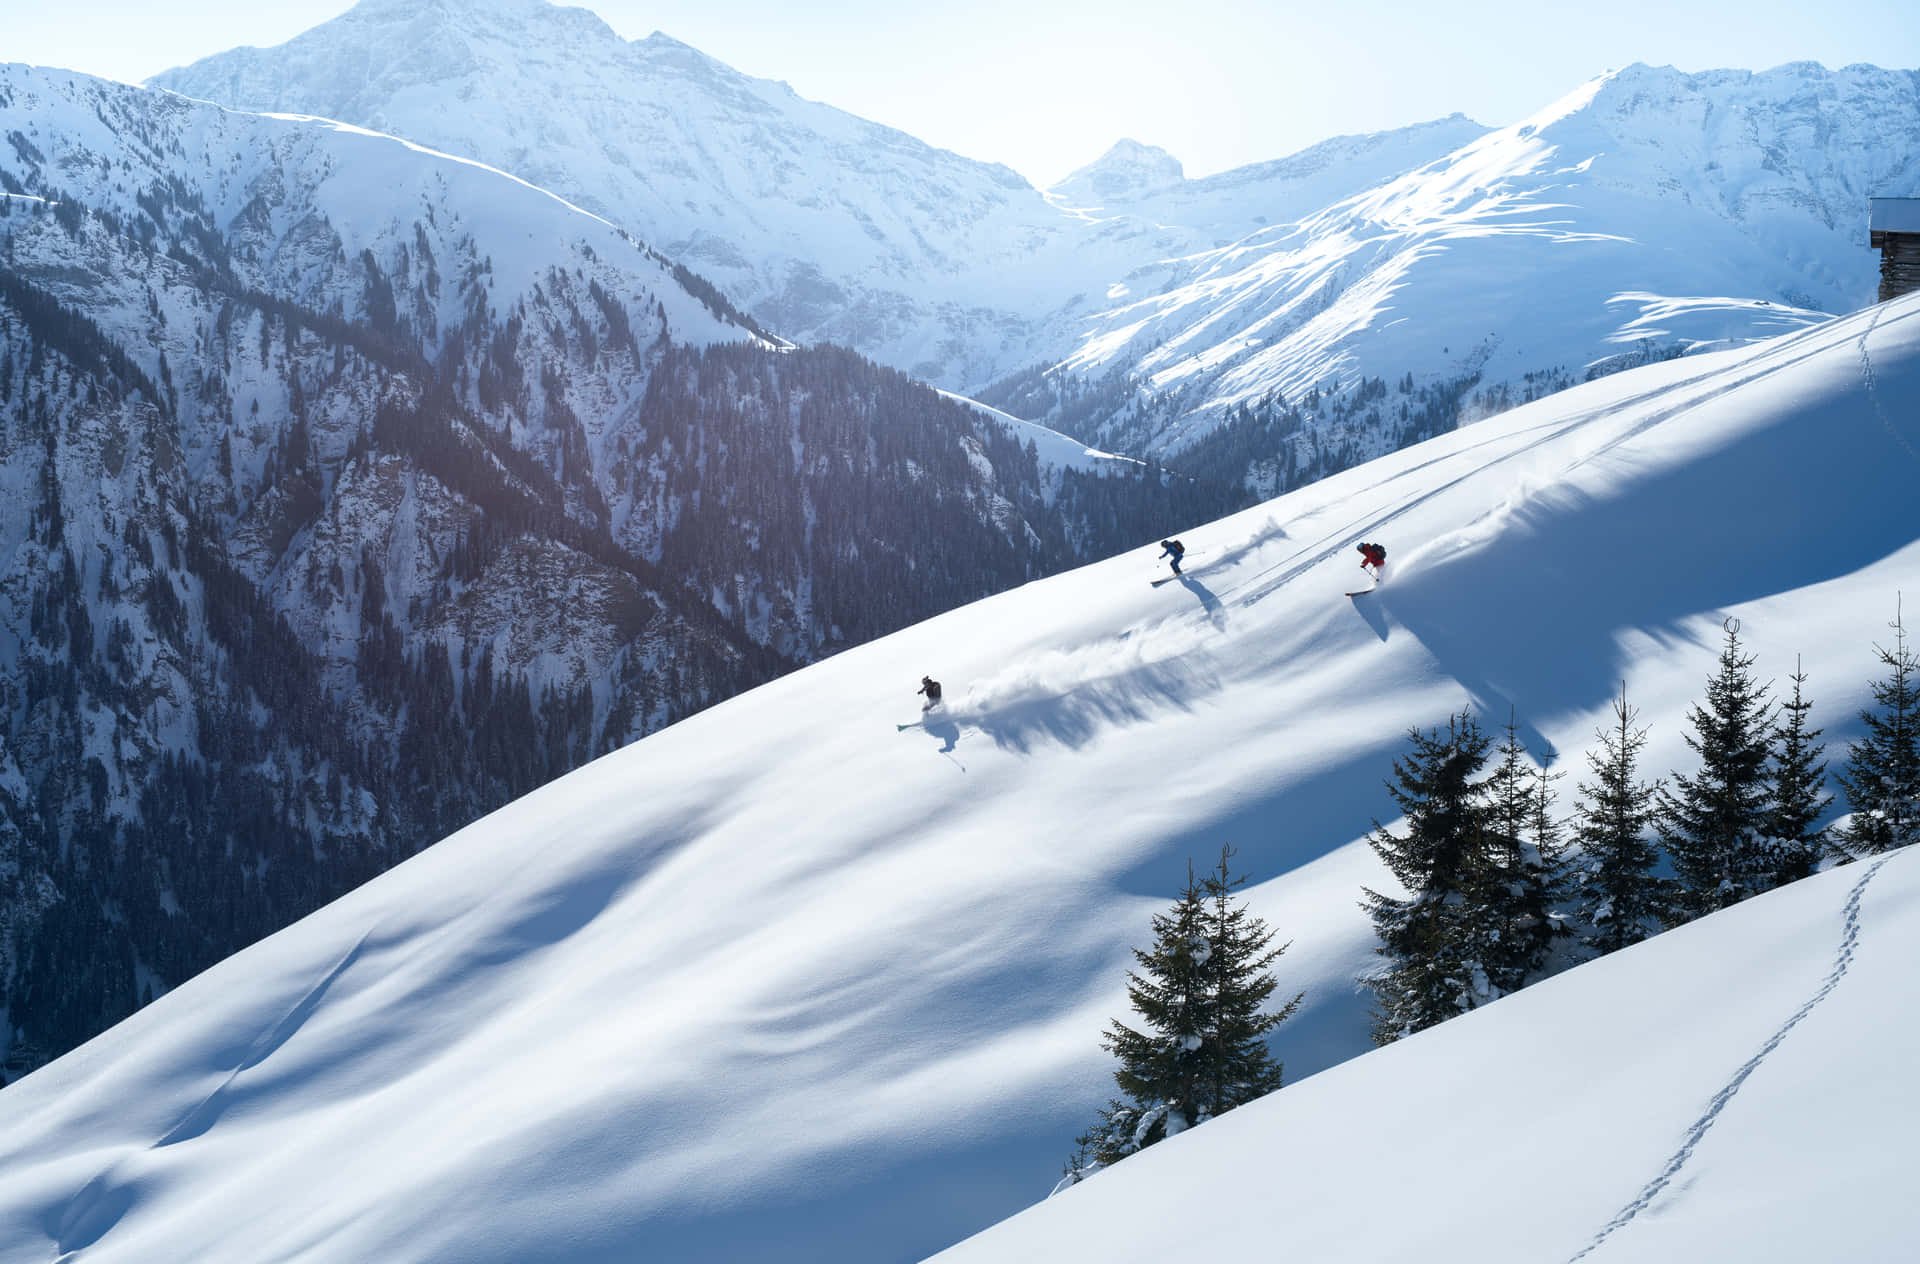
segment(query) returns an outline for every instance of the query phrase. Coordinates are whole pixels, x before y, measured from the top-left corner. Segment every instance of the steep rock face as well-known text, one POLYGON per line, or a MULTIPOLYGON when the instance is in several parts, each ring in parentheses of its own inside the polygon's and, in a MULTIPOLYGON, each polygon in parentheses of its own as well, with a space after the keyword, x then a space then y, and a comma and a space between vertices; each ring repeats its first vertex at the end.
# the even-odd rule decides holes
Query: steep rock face
MULTIPOLYGON (((1115 283, 1140 286, 1160 261, 1236 239, 1281 214, 1260 201, 1283 201, 1298 172, 1248 168, 1224 202, 1205 190, 1176 218, 1078 211, 1058 195, 1043 196, 1007 167, 971 160, 794 94, 785 84, 748 77, 662 34, 624 42, 590 13, 524 0, 455 6, 435 0, 371 0, 277 48, 234 50, 155 77, 158 86, 243 109, 313 113, 392 133, 513 172, 609 218, 711 278, 765 325, 799 342, 834 341, 945 387, 970 389, 1073 350, 1083 315, 1102 306, 1115 283)), ((1411 144, 1374 145, 1350 172, 1338 161, 1324 168, 1311 209, 1448 151, 1468 136, 1408 128, 1411 144)), ((1163 155, 1123 185, 1177 196, 1178 166, 1163 155)))
POLYGON ((1763 73, 1717 71, 1694 75, 1639 65, 1598 79, 1537 114, 1363 193, 1184 261, 1165 289, 1116 306, 1088 322, 1090 336, 1059 372, 1092 380, 1123 378, 1116 407, 1074 415, 1057 401, 1001 399, 1095 439, 1167 454, 1196 447, 1237 416, 1281 422, 1310 393, 1329 402, 1297 419, 1323 448, 1345 444, 1360 458, 1623 364, 1777 334, 1872 301, 1873 269, 1859 224, 1868 193, 1910 184, 1920 173, 1920 97, 1914 73, 1856 66, 1833 72, 1802 62, 1763 73), (1369 379, 1408 385, 1370 409, 1358 396, 1381 397, 1369 379), (1427 422, 1422 391, 1456 401, 1427 422))
POLYGON ((0 66, 0 551, 0 1011, 0 1060, 28 1067, 470 818, 602 752, 814 657, 1237 503, 1234 492, 1097 471, 1139 466, 1095 457, 1043 466, 1033 439, 1065 440, 997 419, 845 352, 778 345, 701 280, 598 218, 499 172, 337 125, 255 116, 66 73, 0 66))

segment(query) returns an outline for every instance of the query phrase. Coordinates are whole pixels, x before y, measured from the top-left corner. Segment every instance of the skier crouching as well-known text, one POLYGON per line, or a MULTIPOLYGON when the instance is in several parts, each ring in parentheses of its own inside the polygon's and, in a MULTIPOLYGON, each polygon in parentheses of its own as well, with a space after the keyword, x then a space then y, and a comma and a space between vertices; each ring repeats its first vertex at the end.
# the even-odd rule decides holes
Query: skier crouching
POLYGON ((1181 542, 1177 540, 1164 540, 1160 542, 1163 551, 1160 557, 1165 558, 1170 558, 1170 564, 1173 574, 1177 575, 1181 574, 1181 563, 1185 550, 1181 542))
POLYGON ((927 699, 923 706, 923 714, 931 710, 940 704, 942 693, 941 685, 929 676, 923 676, 921 687, 915 694, 924 694, 927 699))
POLYGON ((1380 576, 1380 570, 1386 559, 1386 551, 1383 546, 1376 543, 1363 542, 1355 547, 1362 554, 1361 569, 1366 570, 1370 567, 1374 582, 1378 583, 1380 576))

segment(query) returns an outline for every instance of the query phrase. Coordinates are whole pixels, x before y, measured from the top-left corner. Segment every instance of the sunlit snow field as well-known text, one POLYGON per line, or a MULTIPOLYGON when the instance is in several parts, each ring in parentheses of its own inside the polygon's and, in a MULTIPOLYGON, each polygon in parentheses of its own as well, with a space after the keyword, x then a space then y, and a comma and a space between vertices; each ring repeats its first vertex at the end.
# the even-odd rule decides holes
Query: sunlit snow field
MULTIPOLYGON (((1369 1209, 1442 1207, 1432 1231, 1400 1240, 1461 1261, 1571 1258, 1652 1180, 1718 1091, 1834 970, 1860 865, 1749 905, 1302 1084, 1368 1048, 1366 1002, 1353 981, 1373 960, 1358 890, 1387 880, 1363 842, 1405 732, 1468 705, 1576 770, 1622 679, 1652 730, 1647 769, 1686 768, 1681 717, 1711 669, 1723 617, 1739 617, 1763 678, 1784 679, 1798 654, 1829 741, 1853 735, 1900 590, 1920 591, 1920 299, 1909 298, 1746 350, 1686 358, 1601 380, 1353 470, 1242 514, 1185 531, 1188 577, 1156 588, 1155 545, 952 612, 734 699, 549 785, 192 982, 0 1095, 0 1260, 630 1260, 898 1261, 932 1253, 1041 1198, 1110 1085, 1098 1033, 1123 1008, 1128 953, 1194 861, 1236 846, 1254 909, 1294 943, 1276 972, 1306 1003, 1275 1037, 1294 1087, 1098 1177, 1036 1212, 957 1259, 1179 1258, 1153 1171, 1237 1169, 1256 1215, 1218 1243, 1358 1260, 1369 1209), (1389 547, 1386 585, 1358 599, 1360 539, 1389 547), (911 729, 922 673, 945 682, 947 706, 911 729), (1296 1179, 1322 1200, 1308 1213, 1283 1200, 1296 1179), (1501 1102, 1488 1118, 1461 1113, 1467 1091, 1501 1102), (1468 1206, 1493 1194, 1515 1209, 1505 1221, 1468 1206)), ((1691 1237, 1736 1229, 1804 1260, 1828 1219, 1869 1259, 1885 1243, 1862 1200, 1912 1205, 1879 1139, 1898 1122, 1912 1135, 1912 1023, 1888 1021, 1887 1045, 1848 1037, 1904 1004, 1917 877, 1901 857, 1861 897, 1855 971, 1755 1070, 1683 1175, 1593 1257, 1683 1259, 1691 1237), (1833 1094, 1820 1110, 1789 1090, 1804 1083, 1833 1094)))

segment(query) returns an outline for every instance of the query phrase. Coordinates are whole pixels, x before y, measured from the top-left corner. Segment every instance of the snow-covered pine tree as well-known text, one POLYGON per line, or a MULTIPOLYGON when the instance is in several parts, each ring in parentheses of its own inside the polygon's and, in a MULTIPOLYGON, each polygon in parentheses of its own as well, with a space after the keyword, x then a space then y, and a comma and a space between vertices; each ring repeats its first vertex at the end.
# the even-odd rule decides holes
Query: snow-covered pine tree
POLYGON ((1551 778, 1544 768, 1532 768, 1526 748, 1519 740, 1516 719, 1511 715, 1504 740, 1494 749, 1499 760, 1486 783, 1488 802, 1488 867, 1478 901, 1492 918, 1495 932, 1486 972, 1500 995, 1518 990, 1540 976, 1559 928, 1553 912, 1566 895, 1565 866, 1551 807, 1551 778))
POLYGON ((1230 876, 1231 848, 1223 847, 1218 867, 1206 877, 1208 952, 1201 969, 1209 987, 1209 1025, 1202 1035, 1201 1055, 1206 1067, 1205 1098, 1194 1103, 1194 1123, 1216 1116, 1282 1087, 1282 1065, 1271 1056, 1266 1036, 1297 1009, 1303 994, 1298 993, 1276 1012, 1266 1010, 1279 981, 1268 970, 1289 945, 1270 946, 1276 933, 1232 896, 1247 878, 1230 876))
POLYGON ((1485 765, 1490 740, 1464 710, 1443 729, 1409 731, 1412 752, 1396 762, 1388 791, 1407 815, 1407 836, 1397 836, 1376 821, 1370 844, 1409 895, 1402 900, 1365 888, 1363 901, 1380 941, 1375 951, 1389 964, 1362 980, 1376 994, 1373 1039, 1382 1046, 1494 999, 1497 994, 1487 971, 1495 928, 1478 903, 1488 865, 1486 784, 1475 780, 1485 765))
POLYGON ((1735 904, 1768 887, 1773 866, 1765 815, 1772 789, 1768 767, 1772 730, 1772 709, 1766 702, 1767 686, 1755 682, 1751 669, 1755 655, 1741 653, 1738 621, 1730 618, 1723 623, 1724 641, 1717 669, 1708 682, 1705 704, 1695 704, 1687 715, 1694 732, 1685 736, 1688 746, 1700 757, 1701 767, 1694 776, 1674 775, 1675 791, 1660 790, 1660 833, 1675 870, 1674 899, 1667 923, 1673 926, 1735 904))
POLYGON ((1824 730, 1807 726, 1807 714, 1813 705, 1803 697, 1806 675, 1797 659, 1791 700, 1783 703, 1774 732, 1773 796, 1767 810, 1766 830, 1771 839, 1774 858, 1772 885, 1779 886, 1812 875, 1827 852, 1826 830, 1815 826, 1833 801, 1823 790, 1826 765, 1819 740, 1824 730))
POLYGON ((1615 726, 1597 730, 1602 750, 1586 754, 1594 780, 1581 782, 1572 835, 1579 854, 1574 864, 1573 883, 1582 944, 1603 956, 1657 934, 1672 899, 1666 882, 1654 873, 1660 854, 1649 836, 1657 816, 1656 798, 1662 786, 1639 781, 1637 774, 1638 755, 1647 742, 1647 730, 1636 726, 1639 712, 1628 707, 1624 680, 1620 696, 1614 703, 1615 726))
POLYGON ((1140 968, 1128 974, 1128 995, 1141 1029, 1114 1020, 1102 1043, 1121 1062, 1113 1076, 1123 1096, 1110 1101, 1094 1127, 1077 1138, 1078 1152, 1067 1162, 1067 1183, 1281 1086, 1281 1068, 1266 1049, 1266 1036, 1299 1005, 1298 995, 1277 1012, 1262 1012, 1278 983, 1267 969, 1286 949, 1270 947, 1274 932, 1231 897, 1239 882, 1228 874, 1229 849, 1223 849, 1219 870, 1203 879, 1190 878, 1171 908, 1153 917, 1154 942, 1150 949, 1133 951, 1140 968))
POLYGON ((1102 1167, 1189 1126, 1189 1104, 1199 1097, 1205 1069, 1199 1054, 1207 1018, 1205 960, 1208 954, 1206 890, 1189 867, 1188 883, 1171 908, 1153 917, 1153 946, 1133 951, 1139 968, 1128 974, 1128 995, 1133 1010, 1141 1020, 1141 1031, 1113 1020, 1101 1043, 1121 1063, 1113 1076, 1124 1097, 1111 1101, 1093 1130, 1078 1140, 1102 1167))
POLYGON ((1850 745, 1846 771, 1836 775, 1854 811, 1844 831, 1836 831, 1844 848, 1855 856, 1881 852, 1920 841, 1920 659, 1908 645, 1899 612, 1891 625, 1896 633, 1893 650, 1874 646, 1889 675, 1872 685, 1876 709, 1861 712, 1867 735, 1850 745))

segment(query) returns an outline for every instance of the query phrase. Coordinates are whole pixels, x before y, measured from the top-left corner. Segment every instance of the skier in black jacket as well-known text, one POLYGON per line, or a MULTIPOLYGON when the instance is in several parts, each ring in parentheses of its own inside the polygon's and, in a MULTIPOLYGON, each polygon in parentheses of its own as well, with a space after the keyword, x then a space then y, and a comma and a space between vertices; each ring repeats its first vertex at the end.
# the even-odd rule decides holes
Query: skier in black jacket
POLYGON ((921 688, 916 693, 925 695, 927 700, 923 707, 923 713, 932 709, 940 704, 942 692, 941 685, 929 676, 923 676, 921 688))

